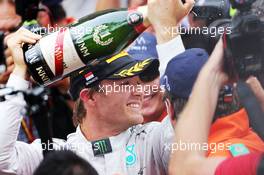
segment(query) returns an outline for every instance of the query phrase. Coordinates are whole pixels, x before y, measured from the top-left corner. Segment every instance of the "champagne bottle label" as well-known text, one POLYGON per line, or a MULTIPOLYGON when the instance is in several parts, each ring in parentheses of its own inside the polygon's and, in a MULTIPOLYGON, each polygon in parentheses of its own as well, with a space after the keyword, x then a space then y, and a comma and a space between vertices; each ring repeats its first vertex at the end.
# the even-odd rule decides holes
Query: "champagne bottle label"
MULTIPOLYGON (((31 73, 31 74, 36 81, 42 84, 45 83, 49 83, 54 77, 54 75, 46 62, 41 52, 39 45, 39 43, 35 44, 37 45, 31 45, 29 49, 25 52, 25 60, 28 65, 30 65, 29 70, 31 73)), ((28 46, 23 45, 26 47, 25 50, 28 46)))
POLYGON ((88 66, 92 67, 97 65, 108 57, 119 52, 127 46, 141 33, 145 30, 145 26, 143 24, 143 13, 133 10, 126 11, 128 10, 123 9, 118 11, 106 11, 83 18, 78 22, 51 34, 47 35, 41 39, 40 39, 38 43, 25 50, 25 61, 32 76, 38 83, 47 85, 69 75, 73 72, 83 67, 88 66))
POLYGON ((39 41, 40 49, 45 60, 48 65, 55 76, 62 76, 67 74, 81 67, 84 67, 85 65, 81 60, 76 51, 70 35, 69 29, 63 28, 56 32, 56 34, 49 35, 45 37, 44 37, 39 41))

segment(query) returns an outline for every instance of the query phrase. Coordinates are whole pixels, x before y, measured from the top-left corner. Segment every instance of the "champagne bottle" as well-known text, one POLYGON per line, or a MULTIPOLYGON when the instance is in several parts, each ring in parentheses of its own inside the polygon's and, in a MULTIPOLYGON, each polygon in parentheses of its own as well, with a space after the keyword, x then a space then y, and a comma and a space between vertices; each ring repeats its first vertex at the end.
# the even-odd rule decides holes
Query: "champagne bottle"
POLYGON ((146 6, 143 6, 136 9, 130 10, 125 9, 109 10, 95 13, 82 18, 77 22, 50 34, 47 35, 42 38, 34 45, 29 46, 24 52, 24 57, 29 71, 35 81, 42 85, 48 85, 56 81, 68 76, 73 72, 85 66, 95 66, 107 57, 118 53, 138 37, 138 35, 144 31, 149 24, 146 15, 146 6))

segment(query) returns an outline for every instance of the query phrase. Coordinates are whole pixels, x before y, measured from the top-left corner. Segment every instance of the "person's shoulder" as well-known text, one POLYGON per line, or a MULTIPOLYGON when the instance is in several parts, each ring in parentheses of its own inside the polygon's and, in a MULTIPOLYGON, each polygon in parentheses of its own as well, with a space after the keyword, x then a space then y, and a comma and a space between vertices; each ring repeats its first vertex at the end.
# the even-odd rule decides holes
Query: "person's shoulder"
POLYGON ((73 151, 73 150, 82 148, 84 144, 85 145, 91 145, 90 142, 87 141, 81 130, 79 126, 76 128, 76 132, 72 133, 67 136, 67 140, 65 145, 64 147, 73 151))

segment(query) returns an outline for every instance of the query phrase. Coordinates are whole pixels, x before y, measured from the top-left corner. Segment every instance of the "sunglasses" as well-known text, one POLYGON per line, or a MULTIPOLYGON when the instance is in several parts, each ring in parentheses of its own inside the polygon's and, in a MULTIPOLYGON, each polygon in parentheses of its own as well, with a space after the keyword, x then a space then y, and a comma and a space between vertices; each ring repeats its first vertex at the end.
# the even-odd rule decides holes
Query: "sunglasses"
POLYGON ((143 82, 150 82, 154 80, 159 77, 160 74, 158 70, 154 70, 154 72, 152 69, 148 69, 146 70, 142 73, 139 75, 140 80, 143 82))

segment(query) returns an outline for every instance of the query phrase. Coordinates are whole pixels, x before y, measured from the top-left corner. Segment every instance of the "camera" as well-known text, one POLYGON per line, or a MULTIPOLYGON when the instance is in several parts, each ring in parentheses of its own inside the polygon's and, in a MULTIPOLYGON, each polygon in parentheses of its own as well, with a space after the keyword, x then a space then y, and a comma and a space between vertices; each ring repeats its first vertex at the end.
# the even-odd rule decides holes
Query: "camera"
POLYGON ((218 19, 227 18, 229 18, 229 10, 230 4, 228 0, 197 0, 192 10, 193 15, 194 13, 194 18, 203 19, 204 19, 207 21, 207 25, 208 25, 212 22, 218 19))
POLYGON ((229 0, 197 0, 192 10, 192 14, 193 21, 199 20, 202 24, 200 26, 198 21, 198 26, 194 25, 187 28, 183 27, 181 29, 181 36, 184 44, 187 49, 192 48, 202 48, 206 50, 210 55, 212 52, 217 42, 226 29, 228 33, 232 33, 229 26, 230 22, 230 17, 229 13, 230 5, 229 0))
POLYGON ((240 79, 244 80, 251 75, 258 76, 263 75, 264 71, 264 21, 261 21, 260 17, 253 13, 252 8, 252 4, 257 0, 246 0, 242 1, 238 0, 231 1, 233 7, 237 8, 238 12, 233 18, 231 22, 231 34, 228 35, 224 34, 223 38, 225 53, 225 69, 231 79, 240 79))

